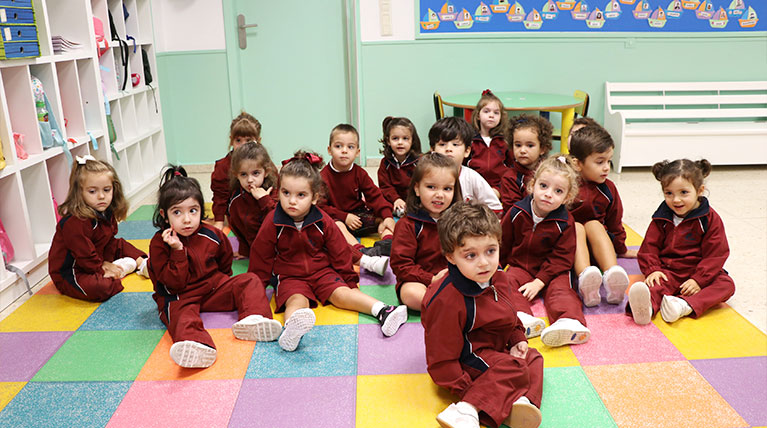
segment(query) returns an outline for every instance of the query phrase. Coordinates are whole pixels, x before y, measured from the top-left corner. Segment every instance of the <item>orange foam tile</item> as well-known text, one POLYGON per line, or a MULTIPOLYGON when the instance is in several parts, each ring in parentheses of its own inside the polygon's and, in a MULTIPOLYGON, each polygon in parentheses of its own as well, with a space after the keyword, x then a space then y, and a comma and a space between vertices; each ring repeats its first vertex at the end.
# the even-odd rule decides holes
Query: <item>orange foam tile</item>
POLYGON ((615 421, 619 428, 697 428, 701 427, 714 428, 732 428, 749 426, 722 397, 699 373, 688 361, 665 362, 616 365, 592 366, 583 367, 584 371, 615 421))
POLYGON ((123 292, 153 292, 154 290, 153 285, 151 280, 143 277, 135 273, 132 273, 123 278, 121 282, 124 288, 123 292))
POLYGON ((237 340, 230 329, 207 329, 217 347, 217 359, 211 367, 203 369, 182 368, 174 363, 169 354, 172 343, 170 336, 166 331, 136 378, 137 381, 180 380, 209 380, 242 379, 246 373, 256 342, 237 340))
POLYGON ((720 304, 719 306, 707 312, 697 319, 686 317, 672 324, 666 323, 659 314, 656 314, 653 321, 660 330, 677 348, 687 359, 705 359, 762 356, 767 355, 767 336, 728 305, 720 304))
POLYGON ((52 281, 50 281, 38 290, 35 294, 38 295, 61 295, 61 294, 55 286, 52 281))
MULTIPOLYGON (((324 306, 320 304, 315 308, 313 309, 316 319, 315 325, 337 325, 358 324, 359 320, 359 314, 354 311, 338 308, 332 305, 324 306)), ((270 302, 270 306, 274 315, 273 318, 284 325, 284 313, 275 313, 276 309, 276 305, 273 297, 270 302)))
POLYGON ((0 410, 2 410, 19 392, 25 386, 27 382, 0 382, 0 410))
POLYGON ((98 307, 99 303, 88 302, 61 295, 36 295, 30 297, 30 298, 0 323, 0 332, 60 331, 76 331, 80 326, 98 307))
POLYGON ((399 375, 371 375, 357 376, 357 387, 356 428, 377 428, 382 426, 382 421, 386 421, 385 425, 395 427, 437 427, 436 416, 450 404, 459 400, 445 390, 439 387, 433 382, 428 374, 403 374, 399 375))

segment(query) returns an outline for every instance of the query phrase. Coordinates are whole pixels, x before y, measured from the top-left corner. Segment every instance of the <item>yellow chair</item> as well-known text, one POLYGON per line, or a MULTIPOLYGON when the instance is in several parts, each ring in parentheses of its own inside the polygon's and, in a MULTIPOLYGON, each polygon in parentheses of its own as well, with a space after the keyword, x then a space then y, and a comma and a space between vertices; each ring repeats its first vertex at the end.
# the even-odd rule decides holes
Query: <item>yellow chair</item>
MULTIPOLYGON (((589 94, 583 91, 576 90, 573 95, 576 99, 583 101, 579 106, 575 108, 575 117, 582 116, 580 117, 587 116, 588 112, 589 102, 589 94)), ((555 140, 561 141, 561 129, 555 129, 553 133, 552 138, 555 140)))
POLYGON ((436 120, 439 120, 445 117, 444 109, 442 99, 438 91, 435 91, 433 95, 433 100, 435 112, 436 120))

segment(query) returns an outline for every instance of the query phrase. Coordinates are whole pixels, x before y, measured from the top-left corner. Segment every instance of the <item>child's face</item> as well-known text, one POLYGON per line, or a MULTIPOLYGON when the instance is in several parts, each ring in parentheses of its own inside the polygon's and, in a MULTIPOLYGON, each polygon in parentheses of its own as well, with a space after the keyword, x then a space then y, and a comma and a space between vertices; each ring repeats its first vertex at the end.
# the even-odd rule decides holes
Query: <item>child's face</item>
POLYGON ((495 273, 498 267, 499 259, 499 241, 495 237, 488 235, 482 236, 474 236, 465 238, 462 246, 456 246, 453 252, 445 255, 449 262, 457 266, 461 273, 467 278, 479 283, 484 283, 489 281, 495 273))
POLYGON ((531 128, 522 128, 520 129, 515 129, 513 133, 513 154, 516 161, 521 165, 528 169, 533 169, 540 159, 541 157, 541 148, 537 132, 531 128))
POLYGON ((248 142, 255 141, 257 142, 259 140, 254 136, 239 136, 232 139, 232 143, 233 149, 236 149, 248 142))
POLYGON ((591 154, 583 161, 575 159, 575 169, 579 171, 584 180, 599 183, 604 183, 609 174, 610 168, 610 163, 613 153, 613 149, 611 148, 605 152, 599 153, 596 152, 591 154))
POLYGON ((285 176, 281 178, 279 198, 282 209, 296 222, 303 221, 313 205, 317 202, 319 196, 312 192, 309 180, 303 177, 285 176))
POLYGON ((565 176, 546 170, 539 174, 539 178, 535 181, 533 189, 533 201, 532 205, 534 213, 540 217, 545 217, 551 212, 559 208, 566 201, 570 186, 569 180, 565 176))
POLYGON ((262 186, 265 178, 265 171, 255 159, 246 159, 241 162, 237 178, 242 188, 250 192, 257 188, 262 186))
POLYGON ((109 174, 103 173, 84 173, 82 180, 82 196, 86 204, 98 212, 104 212, 111 204, 113 197, 113 183, 109 174))
POLYGON ((350 132, 334 132, 330 144, 328 148, 328 152, 332 159, 333 165, 335 168, 343 171, 349 169, 360 152, 356 135, 350 132))
POLYGON ((390 131, 388 143, 398 161, 404 161, 412 146, 412 134, 409 128, 402 126, 395 126, 390 131))
POLYGON ((433 151, 447 156, 453 159, 456 164, 460 167, 464 159, 468 157, 471 151, 463 141, 459 138, 456 138, 450 141, 438 141, 434 146, 433 151))
POLYGON ((450 170, 446 168, 433 168, 426 173, 420 181, 415 184, 414 190, 416 195, 420 199, 422 207, 433 218, 439 218, 442 212, 449 207, 453 199, 455 190, 456 178, 450 170))
POLYGON ((179 203, 172 205, 167 211, 165 215, 170 225, 171 229, 181 236, 189 236, 197 230, 200 224, 201 216, 201 207, 197 199, 190 197, 179 203))
POLYGON ((703 184, 697 190, 690 181, 680 176, 675 178, 668 186, 663 189, 665 202, 669 208, 671 208, 678 217, 684 217, 692 211, 700 206, 698 197, 704 190, 703 184))
POLYGON ((501 119, 501 113, 499 104, 495 101, 491 101, 480 109, 479 115, 479 119, 481 131, 488 132, 499 124, 501 119))

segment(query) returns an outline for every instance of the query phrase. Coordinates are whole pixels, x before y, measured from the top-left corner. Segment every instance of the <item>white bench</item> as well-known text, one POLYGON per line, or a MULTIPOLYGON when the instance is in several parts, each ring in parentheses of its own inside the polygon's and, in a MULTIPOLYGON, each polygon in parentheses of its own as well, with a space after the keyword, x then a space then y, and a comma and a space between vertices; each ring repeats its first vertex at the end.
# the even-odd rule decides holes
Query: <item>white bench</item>
POLYGON ((767 164, 767 81, 744 81, 740 82, 693 82, 631 83, 606 82, 605 117, 605 126, 615 140, 616 146, 613 161, 616 172, 627 166, 648 166, 665 159, 689 158, 694 160, 705 158, 715 165, 754 164, 767 164))

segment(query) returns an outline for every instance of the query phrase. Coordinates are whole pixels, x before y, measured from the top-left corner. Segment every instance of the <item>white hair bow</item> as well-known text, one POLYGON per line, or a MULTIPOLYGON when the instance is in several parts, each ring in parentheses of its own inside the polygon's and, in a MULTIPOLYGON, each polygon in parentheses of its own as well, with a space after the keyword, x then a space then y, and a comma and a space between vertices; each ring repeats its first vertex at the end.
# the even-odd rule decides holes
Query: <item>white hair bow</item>
POLYGON ((557 160, 564 164, 566 164, 566 158, 564 156, 560 156, 556 158, 558 159, 557 160))
POLYGON ((88 160, 95 161, 97 160, 91 155, 86 155, 82 157, 78 156, 76 156, 76 160, 79 165, 85 165, 88 160))

